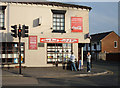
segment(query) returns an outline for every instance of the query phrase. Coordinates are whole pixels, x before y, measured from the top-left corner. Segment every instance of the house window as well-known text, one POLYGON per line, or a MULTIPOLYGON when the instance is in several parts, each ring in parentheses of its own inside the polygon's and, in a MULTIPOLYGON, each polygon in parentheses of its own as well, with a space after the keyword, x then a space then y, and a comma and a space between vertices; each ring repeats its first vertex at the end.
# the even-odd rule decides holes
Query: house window
POLYGON ((96 49, 96 44, 94 44, 94 49, 96 49))
POLYGON ((91 43, 89 43, 89 47, 91 47, 91 43))
POLYGON ((5 23, 5 8, 7 7, 3 6, 0 6, 0 30, 4 30, 5 28, 4 29, 5 23))
POLYGON ((114 41, 114 48, 117 48, 117 41, 114 41))
POLYGON ((97 42, 97 45, 99 45, 99 42, 97 42))
POLYGON ((52 10, 53 14, 53 31, 51 32, 62 33, 66 33, 65 30, 65 15, 66 11, 62 10, 52 10))

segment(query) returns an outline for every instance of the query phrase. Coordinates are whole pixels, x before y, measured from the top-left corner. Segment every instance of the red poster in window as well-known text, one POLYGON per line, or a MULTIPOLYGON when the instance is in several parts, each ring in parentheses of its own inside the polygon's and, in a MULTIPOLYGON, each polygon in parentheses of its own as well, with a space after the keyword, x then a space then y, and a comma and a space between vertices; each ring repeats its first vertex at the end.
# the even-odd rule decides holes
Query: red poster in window
POLYGON ((37 49, 37 36, 29 36, 29 49, 33 50, 37 49))
POLYGON ((40 38, 40 42, 45 43, 78 43, 78 39, 68 38, 40 38))
POLYGON ((83 32, 83 18, 81 17, 71 17, 71 32, 83 32))

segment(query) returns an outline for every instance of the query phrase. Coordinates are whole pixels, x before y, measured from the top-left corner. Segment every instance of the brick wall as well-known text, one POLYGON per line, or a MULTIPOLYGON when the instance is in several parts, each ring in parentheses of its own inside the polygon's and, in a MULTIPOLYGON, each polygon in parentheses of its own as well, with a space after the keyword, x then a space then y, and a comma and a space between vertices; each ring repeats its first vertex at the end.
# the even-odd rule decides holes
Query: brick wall
POLYGON ((102 40, 101 42, 102 46, 102 52, 107 51, 105 52, 111 53, 115 53, 120 52, 120 37, 114 32, 113 32, 108 35, 103 39, 102 40), (117 41, 117 48, 114 48, 114 41, 117 41))

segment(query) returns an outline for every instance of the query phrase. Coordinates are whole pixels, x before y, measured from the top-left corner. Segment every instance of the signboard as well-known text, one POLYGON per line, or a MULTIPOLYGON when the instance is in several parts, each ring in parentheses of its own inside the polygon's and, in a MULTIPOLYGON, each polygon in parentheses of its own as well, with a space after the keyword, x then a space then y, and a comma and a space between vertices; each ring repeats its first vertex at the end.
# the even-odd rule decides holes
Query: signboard
POLYGON ((83 32, 83 18, 81 17, 71 17, 71 32, 83 32))
POLYGON ((38 49, 37 48, 37 36, 29 36, 29 49, 34 50, 38 49))
POLYGON ((40 38, 40 42, 45 43, 78 43, 78 39, 68 38, 40 38))

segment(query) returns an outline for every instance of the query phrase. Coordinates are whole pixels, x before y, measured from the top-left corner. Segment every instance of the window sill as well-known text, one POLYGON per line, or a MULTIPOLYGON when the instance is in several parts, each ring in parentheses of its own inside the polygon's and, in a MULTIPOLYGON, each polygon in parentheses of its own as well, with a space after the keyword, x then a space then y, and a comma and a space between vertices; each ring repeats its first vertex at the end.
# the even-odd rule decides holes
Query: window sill
POLYGON ((2 27, 0 27, 0 30, 6 30, 6 28, 2 27))
POLYGON ((64 30, 53 30, 52 33, 66 33, 66 31, 64 30))

